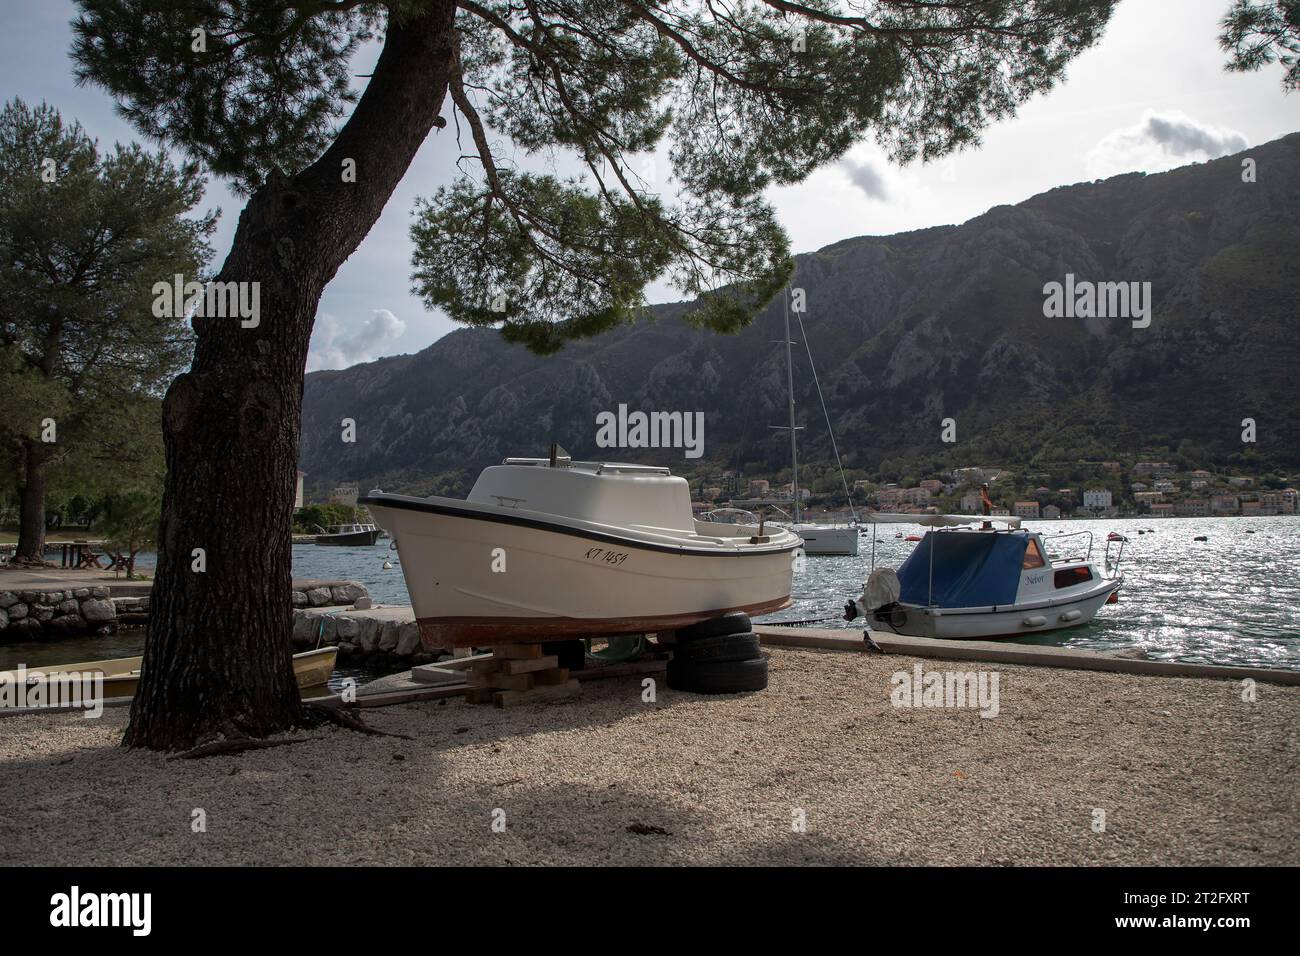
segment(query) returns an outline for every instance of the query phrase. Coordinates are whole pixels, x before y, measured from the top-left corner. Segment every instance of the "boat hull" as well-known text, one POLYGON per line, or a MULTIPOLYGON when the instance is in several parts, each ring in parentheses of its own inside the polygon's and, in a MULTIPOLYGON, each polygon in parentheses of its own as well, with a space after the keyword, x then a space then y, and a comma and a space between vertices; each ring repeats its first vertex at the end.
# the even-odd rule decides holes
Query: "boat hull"
POLYGON ((954 640, 981 640, 1017 637, 1080 626, 1089 623, 1100 609, 1121 586, 1117 579, 1085 595, 1039 606, 1015 606, 1005 609, 934 609, 902 604, 892 610, 882 609, 871 616, 870 625, 873 629, 909 636, 954 640))
POLYGON ((860 538, 857 527, 826 527, 808 528, 796 526, 795 530, 804 541, 803 549, 807 555, 846 556, 858 556, 860 538))
POLYGON ((769 613, 789 606, 795 544, 779 549, 701 553, 696 549, 638 542, 604 534, 515 519, 509 513, 457 513, 443 506, 436 512, 390 507, 367 499, 378 522, 392 534, 402 557, 401 565, 424 644, 427 648, 451 648, 617 634, 645 633, 678 628, 730 612, 769 613))
POLYGON ((316 535, 314 544, 324 546, 371 546, 376 543, 381 532, 378 528, 373 530, 334 534, 316 535))

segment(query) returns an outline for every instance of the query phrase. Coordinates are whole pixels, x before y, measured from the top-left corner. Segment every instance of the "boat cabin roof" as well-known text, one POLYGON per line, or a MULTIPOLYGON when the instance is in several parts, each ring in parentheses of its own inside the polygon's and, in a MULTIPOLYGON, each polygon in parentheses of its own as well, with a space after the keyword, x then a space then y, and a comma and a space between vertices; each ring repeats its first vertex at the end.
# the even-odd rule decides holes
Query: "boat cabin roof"
POLYGON ((604 462, 561 462, 553 467, 548 459, 509 458, 504 464, 484 468, 467 497, 473 502, 567 517, 590 522, 620 527, 664 528, 691 533, 695 528, 688 483, 664 467, 604 462))
POLYGON ((1020 530, 1005 531, 946 530, 927 532, 897 571, 901 588, 900 602, 954 608, 1014 604, 1019 589, 1022 569, 1046 566, 1047 560, 1037 533, 1020 530))

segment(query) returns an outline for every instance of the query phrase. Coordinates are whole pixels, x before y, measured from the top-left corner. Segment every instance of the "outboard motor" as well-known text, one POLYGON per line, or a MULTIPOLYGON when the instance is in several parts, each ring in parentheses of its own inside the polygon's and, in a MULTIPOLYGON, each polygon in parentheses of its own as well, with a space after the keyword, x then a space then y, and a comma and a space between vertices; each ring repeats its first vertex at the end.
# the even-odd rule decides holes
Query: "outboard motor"
POLYGON ((889 568, 878 568, 872 571, 865 584, 862 596, 854 601, 847 602, 845 606, 845 621, 852 621, 860 614, 865 616, 883 607, 896 603, 901 595, 901 586, 895 570, 889 568))

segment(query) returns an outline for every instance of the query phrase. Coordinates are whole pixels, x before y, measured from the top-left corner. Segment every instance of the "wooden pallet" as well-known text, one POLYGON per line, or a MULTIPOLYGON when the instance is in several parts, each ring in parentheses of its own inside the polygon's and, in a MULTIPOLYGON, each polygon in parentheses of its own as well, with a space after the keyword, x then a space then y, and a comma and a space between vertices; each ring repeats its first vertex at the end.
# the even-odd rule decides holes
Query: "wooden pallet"
POLYGON ((534 702, 572 697, 581 693, 581 684, 571 677, 567 668, 559 667, 557 655, 542 655, 540 645, 500 645, 493 648, 493 657, 475 662, 470 667, 466 701, 472 704, 492 704, 499 708, 534 702))

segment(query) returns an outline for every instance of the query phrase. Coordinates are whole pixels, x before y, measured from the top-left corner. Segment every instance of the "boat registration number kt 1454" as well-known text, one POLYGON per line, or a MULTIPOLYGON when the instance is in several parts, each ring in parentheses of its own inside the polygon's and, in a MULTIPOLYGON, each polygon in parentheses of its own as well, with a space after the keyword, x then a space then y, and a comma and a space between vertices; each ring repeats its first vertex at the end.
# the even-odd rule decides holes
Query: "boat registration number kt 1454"
POLYGON ((614 565, 620 565, 628 558, 628 553, 624 552, 616 552, 601 548, 589 548, 586 553, 586 559, 594 561, 602 561, 614 565))

